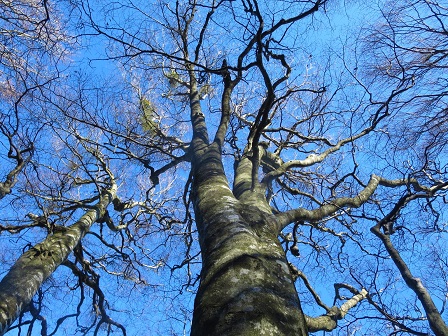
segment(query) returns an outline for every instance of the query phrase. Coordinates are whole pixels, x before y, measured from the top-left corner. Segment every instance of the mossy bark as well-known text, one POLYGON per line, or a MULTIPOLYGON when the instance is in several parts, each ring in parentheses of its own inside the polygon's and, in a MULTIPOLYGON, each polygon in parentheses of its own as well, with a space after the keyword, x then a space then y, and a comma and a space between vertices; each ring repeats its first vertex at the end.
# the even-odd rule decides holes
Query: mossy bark
POLYGON ((193 195, 203 261, 200 286, 196 297, 191 336, 232 335, 308 335, 306 324, 288 266, 285 254, 278 240, 276 217, 266 209, 266 201, 262 195, 258 206, 253 194, 248 203, 234 195, 229 187, 221 164, 218 146, 211 145, 195 159, 193 170, 194 176, 193 195))
POLYGON ((27 306, 30 302, 35 294, 43 283, 69 255, 88 231, 95 221, 102 217, 107 207, 115 196, 116 192, 116 185, 111 190, 103 195, 97 205, 93 208, 89 210, 74 224, 62 231, 57 232, 49 236, 42 242, 36 245, 27 251, 19 258, 0 283, 0 335, 3 335, 14 321, 27 306))

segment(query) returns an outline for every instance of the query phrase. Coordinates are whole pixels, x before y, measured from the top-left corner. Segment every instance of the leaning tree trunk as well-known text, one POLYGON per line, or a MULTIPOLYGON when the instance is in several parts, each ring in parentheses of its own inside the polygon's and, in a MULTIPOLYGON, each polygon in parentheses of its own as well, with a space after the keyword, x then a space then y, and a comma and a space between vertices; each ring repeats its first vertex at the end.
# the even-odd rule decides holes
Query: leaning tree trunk
POLYGON ((116 192, 116 185, 113 188, 103 194, 98 203, 93 208, 89 210, 74 224, 68 227, 64 231, 59 231, 48 237, 42 242, 36 245, 26 252, 19 258, 0 283, 0 335, 3 335, 14 321, 27 306, 43 283, 69 255, 88 231, 93 223, 103 216, 107 207, 115 196, 116 192))
POLYGON ((212 145, 199 157, 195 159, 193 195, 203 263, 200 286, 196 297, 191 336, 260 335, 290 335, 299 336, 308 334, 305 321, 284 252, 277 238, 277 227, 274 215, 262 207, 245 203, 235 197, 229 187, 222 168, 218 149, 212 145))

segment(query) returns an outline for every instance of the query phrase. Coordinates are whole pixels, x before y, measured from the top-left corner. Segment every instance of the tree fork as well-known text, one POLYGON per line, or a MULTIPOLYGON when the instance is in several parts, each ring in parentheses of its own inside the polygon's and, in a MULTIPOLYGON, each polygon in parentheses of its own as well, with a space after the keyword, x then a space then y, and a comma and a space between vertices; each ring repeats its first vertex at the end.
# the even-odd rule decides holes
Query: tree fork
MULTIPOLYGON (((264 332, 268 335, 308 335, 306 323, 287 262, 285 253, 277 237, 278 224, 274 215, 262 207, 246 204, 236 199, 229 187, 220 163, 220 153, 212 144, 206 153, 197 158, 197 164, 194 169, 193 196, 203 263, 200 286, 195 301, 191 336, 234 335, 259 335, 264 332)), ((261 200, 260 204, 266 203, 261 200)))

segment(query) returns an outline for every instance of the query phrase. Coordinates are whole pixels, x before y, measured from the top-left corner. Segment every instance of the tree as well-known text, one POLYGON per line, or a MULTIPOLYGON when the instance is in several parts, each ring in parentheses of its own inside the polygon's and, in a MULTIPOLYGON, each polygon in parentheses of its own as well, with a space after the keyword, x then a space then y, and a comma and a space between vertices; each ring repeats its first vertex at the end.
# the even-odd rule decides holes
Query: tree
POLYGON ((33 149, 33 139, 35 135, 31 128, 23 130, 19 119, 24 118, 21 112, 27 104, 31 103, 30 96, 58 75, 57 60, 62 58, 65 53, 64 43, 68 42, 67 38, 59 25, 55 21, 50 22, 51 6, 45 1, 41 5, 39 1, 17 1, 13 4, 8 1, 1 1, 2 14, 0 18, 2 25, 0 47, 0 81, 1 85, 0 96, 1 100, 0 131, 3 138, 8 144, 5 148, 7 152, 6 157, 14 163, 6 175, 5 180, 0 183, 0 199, 10 193, 17 180, 18 175, 30 159, 33 149), (52 66, 46 67, 46 61, 52 66))
MULTIPOLYGON (((83 75, 46 95, 56 121, 49 130, 64 145, 56 160, 42 157, 35 171, 26 175, 18 195, 29 195, 52 226, 66 228, 74 213, 86 213, 108 188, 119 186, 106 200, 114 205, 114 212, 97 213, 98 227, 89 222, 90 231, 80 236, 69 250, 75 254, 59 261, 70 269, 81 286, 93 287, 93 296, 103 298, 96 320, 83 329, 78 319, 85 295, 82 288, 75 318, 81 333, 99 332, 101 324, 125 334, 124 327, 109 317, 97 274, 114 274, 146 286, 145 269, 168 267, 172 275, 182 271, 184 288, 197 288, 192 315, 191 335, 306 335, 310 332, 338 330, 347 335, 362 327, 362 333, 447 335, 443 312, 446 296, 446 253, 436 246, 446 239, 444 200, 447 187, 446 162, 439 151, 446 145, 444 128, 438 124, 445 114, 445 94, 439 90, 447 76, 431 74, 445 68, 444 7, 434 2, 414 2, 409 8, 382 4, 384 19, 370 26, 365 38, 343 45, 327 57, 313 28, 322 33, 338 8, 329 1, 162 1, 138 3, 123 0, 118 2, 80 2, 78 9, 86 35, 99 37, 98 44, 107 43, 106 53, 96 56, 119 63, 121 79, 114 78, 106 85, 89 84, 83 75), (159 258, 155 248, 148 258, 147 245, 157 241, 161 250, 175 246, 176 253, 159 258), (425 40, 430 46, 412 46, 419 34, 428 34, 425 40), (136 189, 141 168, 147 175, 147 183, 136 189), (427 261, 432 273, 415 275, 427 261), (51 183, 41 183, 45 171, 51 171, 51 183), (333 285, 334 301, 323 295, 333 285), (157 260, 150 268, 143 259, 157 260), (199 252, 201 270, 196 277, 199 252)), ((56 322, 54 334, 67 316, 56 322)), ((52 230, 45 241, 59 236, 52 230)), ((23 255, 35 254, 36 246, 23 255)))
MULTIPOLYGON (((109 176, 109 181, 110 187, 100 191, 97 204, 94 205, 75 223, 68 227, 52 228, 52 234, 48 236, 44 241, 34 246, 25 252, 17 261, 0 283, 0 290, 1 306, 0 304, 1 318, 0 322, 1 327, 0 332, 3 334, 9 326, 19 315, 26 306, 31 302, 32 298, 42 285, 45 280, 63 263, 67 263, 68 267, 72 267, 74 272, 78 272, 77 267, 66 260, 69 254, 74 253, 83 238, 90 228, 95 222, 105 220, 106 208, 116 197, 116 191, 117 187, 109 170, 104 166, 104 162, 101 162, 109 176)), ((30 215, 31 218, 37 221, 45 221, 42 225, 50 225, 42 218, 35 218, 30 215)), ((91 287, 97 285, 94 280, 89 279, 91 287)), ((107 315, 103 313, 103 317, 105 320, 107 315)), ((101 181, 95 181, 99 184, 101 181)))

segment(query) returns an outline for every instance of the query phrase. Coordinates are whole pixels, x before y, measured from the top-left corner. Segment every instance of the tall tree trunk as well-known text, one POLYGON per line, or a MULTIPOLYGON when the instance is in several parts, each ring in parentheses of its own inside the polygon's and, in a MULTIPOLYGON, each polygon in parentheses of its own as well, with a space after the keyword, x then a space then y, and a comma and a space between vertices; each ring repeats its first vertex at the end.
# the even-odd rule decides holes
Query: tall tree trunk
POLYGON ((193 195, 203 262, 200 286, 196 297, 191 336, 232 335, 290 335, 299 336, 308 334, 305 321, 284 252, 277 238, 277 227, 275 216, 255 206, 243 203, 234 196, 227 183, 220 161, 219 150, 212 145, 195 161, 193 195))
POLYGON ((36 245, 22 255, 16 262, 0 283, 0 335, 3 335, 14 321, 27 306, 43 283, 69 255, 95 222, 104 215, 106 208, 115 197, 116 191, 116 185, 112 189, 102 195, 99 202, 91 209, 86 212, 76 223, 66 228, 65 230, 57 232, 49 236, 42 242, 36 245))

